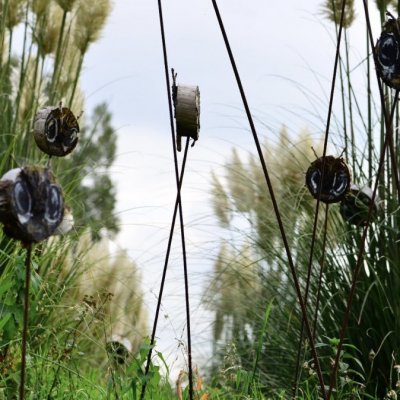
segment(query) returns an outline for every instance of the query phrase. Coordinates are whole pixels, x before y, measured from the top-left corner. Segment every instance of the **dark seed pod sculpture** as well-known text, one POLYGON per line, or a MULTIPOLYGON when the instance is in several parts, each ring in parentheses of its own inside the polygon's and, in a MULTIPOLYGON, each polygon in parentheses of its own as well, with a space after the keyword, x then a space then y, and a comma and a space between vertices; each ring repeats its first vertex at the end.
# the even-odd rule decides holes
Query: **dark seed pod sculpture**
POLYGON ((26 167, 13 169, 7 172, 0 180, 0 221, 4 226, 3 228, 6 235, 26 243, 39 242, 45 239, 54 233, 62 221, 64 212, 64 201, 61 187, 56 183, 53 174, 49 169, 38 166, 28 166, 26 167))
POLYGON ((76 146, 78 141, 79 125, 77 119, 69 108, 63 107, 61 105, 58 107, 47 107, 38 111, 34 121, 34 137, 37 145, 42 151, 49 155, 62 157, 70 153, 76 146))
POLYGON ((311 164, 306 173, 306 184, 312 196, 317 200, 319 195, 321 201, 328 204, 333 203, 340 202, 344 197, 348 191, 350 186, 350 172, 345 162, 341 157, 325 156, 325 165, 323 179, 321 182, 324 157, 320 157, 311 164))
POLYGON ((389 20, 385 23, 380 37, 378 40, 374 50, 375 52, 376 65, 377 71, 382 80, 389 86, 398 90, 400 89, 400 39, 399 20, 390 15, 389 20))
MULTIPOLYGON (((365 226, 368 216, 370 206, 372 202, 373 194, 373 190, 367 186, 361 187, 357 185, 353 184, 340 205, 340 212, 342 216, 348 223, 359 226, 365 226)), ((380 201, 377 195, 374 200, 372 212, 372 218, 376 217, 377 214, 380 207, 380 201)))

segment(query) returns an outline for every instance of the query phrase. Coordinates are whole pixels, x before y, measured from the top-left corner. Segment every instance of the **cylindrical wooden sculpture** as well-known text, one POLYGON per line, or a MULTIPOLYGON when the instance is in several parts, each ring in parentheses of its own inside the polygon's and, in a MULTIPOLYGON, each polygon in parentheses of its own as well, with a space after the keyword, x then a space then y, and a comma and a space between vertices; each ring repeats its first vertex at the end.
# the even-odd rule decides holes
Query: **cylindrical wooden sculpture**
POLYGON ((71 111, 71 110, 60 105, 59 107, 47 107, 38 111, 34 121, 34 136, 37 146, 44 152, 52 156, 64 156, 70 153, 76 146, 78 141, 79 125, 77 119, 71 111))
POLYGON ((397 90, 400 90, 400 28, 399 19, 395 19, 392 15, 386 23, 385 23, 380 37, 378 40, 374 50, 375 54, 377 72, 384 82, 389 86, 397 90))
MULTIPOLYGON (((367 186, 362 187, 352 184, 350 190, 343 200, 340 205, 340 211, 342 216, 348 223, 359 226, 365 226, 368 216, 370 206, 372 202, 373 194, 373 190, 367 186)), ((380 206, 380 201, 377 195, 374 200, 372 212, 372 218, 376 217, 380 206)))
POLYGON ((350 186, 350 172, 345 162, 341 157, 325 156, 325 165, 323 177, 323 180, 321 179, 322 175, 322 170, 324 161, 324 157, 320 157, 311 164, 306 173, 306 184, 312 196, 316 199, 320 196, 321 201, 328 204, 338 202, 342 200, 348 191, 350 186))
POLYGON ((49 169, 38 166, 25 166, 27 167, 13 169, 7 172, 0 180, 0 221, 4 226, 4 231, 8 236, 26 243, 39 242, 45 239, 54 233, 62 221, 64 212, 64 201, 61 187, 57 184, 53 175, 49 169))
POLYGON ((200 94, 198 86, 186 86, 181 85, 177 86, 174 86, 174 96, 175 114, 177 130, 177 150, 181 152, 181 138, 185 136, 190 137, 197 141, 199 137, 200 121, 200 94))

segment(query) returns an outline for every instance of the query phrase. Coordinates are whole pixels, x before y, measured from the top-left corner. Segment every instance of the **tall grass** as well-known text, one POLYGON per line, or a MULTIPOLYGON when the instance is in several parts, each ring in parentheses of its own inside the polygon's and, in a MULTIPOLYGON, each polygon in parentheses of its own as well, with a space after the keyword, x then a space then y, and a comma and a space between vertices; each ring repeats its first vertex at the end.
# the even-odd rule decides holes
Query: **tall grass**
MULTIPOLYGON (((297 384, 300 398, 318 398, 318 383, 306 340, 300 361, 297 356, 301 317, 275 217, 255 155, 243 161, 234 150, 231 157, 226 163, 224 176, 212 176, 215 213, 221 226, 232 232, 238 225, 242 231, 242 244, 223 242, 206 297, 210 309, 215 312, 214 329, 215 371, 223 369, 224 358, 234 344, 238 365, 249 373, 257 358, 257 369, 263 394, 276 397, 284 390, 287 396, 292 395, 292 385, 297 384), (273 301, 268 325, 265 332, 263 321, 265 306, 273 301), (302 371, 299 383, 295 383, 294 372, 299 363, 302 371), (260 358, 258 352, 260 335, 266 335, 260 358)), ((395 181, 398 174, 387 152, 383 174, 379 178, 380 211, 369 228, 361 274, 358 280, 349 323, 345 336, 345 346, 341 353, 338 376, 335 382, 334 398, 382 398, 399 394, 398 365, 400 356, 399 327, 399 213, 398 194, 395 181)), ((355 16, 352 1, 347 3, 339 76, 336 94, 340 99, 340 108, 335 110, 334 119, 340 131, 330 137, 330 154, 338 156, 343 152, 351 169, 353 182, 372 187, 378 178, 376 174, 380 155, 387 132, 379 98, 371 49, 366 35, 366 53, 358 60, 352 60, 351 43, 351 26, 355 16), (364 91, 356 90, 353 82, 360 71, 365 77, 366 87, 364 91), (340 143, 340 152, 333 147, 332 143, 340 143)), ((308 305, 310 320, 315 319, 317 347, 325 379, 328 383, 360 247, 362 229, 348 224, 339 213, 339 206, 333 205, 319 216, 308 305), (324 213, 327 217, 327 241, 324 241, 324 213), (318 295, 319 311, 315 311, 318 295), (318 283, 320 269, 323 279, 318 283)), ((283 128, 274 144, 270 137, 265 141, 264 152, 273 180, 273 185, 303 290, 306 280, 315 208, 315 204, 304 185, 304 173, 315 158, 311 146, 321 155, 317 141, 308 134, 291 135, 283 128)), ((324 3, 324 12, 337 30, 342 2, 329 0, 324 3)), ((398 163, 398 138, 399 114, 397 110, 394 124, 395 140, 395 159, 398 163)), ((390 2, 378 2, 382 22, 390 2)), ((393 93, 386 87, 385 92, 387 104, 391 104, 393 93)))
MULTIPOLYGON (((98 39, 110 10, 111 3, 107 0, 92 2, 80 0, 5 0, 0 3, 0 177, 9 169, 30 164, 50 164, 64 191, 65 200, 75 217, 75 228, 66 236, 54 237, 34 247, 30 302, 26 389, 26 399, 132 398, 134 380, 140 378, 140 366, 133 354, 140 354, 143 337, 147 334, 146 316, 142 307, 142 295, 137 268, 123 251, 114 256, 110 253, 105 239, 101 240, 100 229, 107 229, 110 235, 118 230, 118 221, 113 214, 115 194, 107 171, 115 159, 116 144, 115 133, 111 125, 111 117, 105 105, 100 105, 86 121, 84 115, 80 120, 81 130, 79 143, 75 152, 65 159, 49 159, 35 145, 32 132, 33 120, 38 110, 46 106, 57 106, 60 102, 78 115, 84 110, 83 95, 78 84, 84 59, 90 45, 98 39), (108 346, 116 337, 129 342, 131 347, 129 358, 120 363, 108 346)), ((23 306, 25 249, 0 232, 0 398, 15 399, 19 382, 23 306)), ((162 379, 153 368, 154 378, 162 379)))

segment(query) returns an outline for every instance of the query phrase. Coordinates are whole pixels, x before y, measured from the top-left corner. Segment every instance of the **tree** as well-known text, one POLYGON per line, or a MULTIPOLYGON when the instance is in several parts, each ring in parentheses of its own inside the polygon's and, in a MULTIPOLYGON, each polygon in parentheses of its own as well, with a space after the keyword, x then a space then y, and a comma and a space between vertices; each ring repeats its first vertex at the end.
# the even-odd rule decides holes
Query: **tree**
POLYGON ((99 239, 101 230, 106 231, 110 234, 116 234, 119 230, 118 220, 114 213, 116 200, 116 190, 110 176, 110 169, 116 157, 116 134, 111 124, 111 116, 106 104, 100 104, 94 110, 91 117, 91 123, 83 127, 80 134, 79 144, 69 159, 63 160, 58 169, 63 185, 68 190, 77 228, 91 228, 95 240, 99 239))

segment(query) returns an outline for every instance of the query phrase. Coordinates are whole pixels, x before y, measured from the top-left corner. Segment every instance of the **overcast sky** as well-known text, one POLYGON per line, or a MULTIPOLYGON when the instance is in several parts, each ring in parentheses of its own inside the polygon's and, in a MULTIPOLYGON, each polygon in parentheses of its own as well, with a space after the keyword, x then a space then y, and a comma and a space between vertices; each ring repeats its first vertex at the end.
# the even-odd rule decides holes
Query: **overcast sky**
MULTIPOLYGON (((85 61, 82 83, 88 109, 103 101, 108 102, 118 134, 118 158, 113 168, 113 174, 118 190, 118 211, 122 224, 117 242, 128 250, 142 272, 151 325, 159 286, 176 191, 158 12, 156 0, 115 0, 113 11, 100 40, 91 47, 85 61)), ((188 245, 194 358, 194 363, 200 365, 210 357, 209 336, 209 315, 198 303, 209 276, 219 243, 227 233, 218 229, 210 205, 210 171, 223 175, 223 165, 234 146, 242 154, 255 149, 211 1, 201 0, 170 0, 163 3, 169 64, 178 74, 178 84, 198 85, 201 93, 201 128, 199 142, 190 150, 182 197, 188 245)), ((274 141, 279 128, 285 123, 294 139, 301 129, 308 128, 315 137, 320 137, 324 130, 335 49, 333 25, 321 16, 321 0, 294 0, 278 1, 256 0, 219 0, 219 6, 253 115, 260 135, 274 141)), ((183 366, 179 338, 185 340, 184 305, 180 237, 176 234, 158 332, 159 347, 175 370, 183 366)), ((350 64, 355 68, 352 80, 360 103, 365 95, 365 66, 360 63, 365 54, 365 26, 363 9, 357 8, 357 21, 348 33, 351 41, 350 64)), ((379 23, 374 13, 373 23, 375 38, 379 33, 379 23)), ((333 149, 344 146, 340 141, 331 144, 333 149)), ((371 10, 375 8, 374 2, 370 2, 371 10)), ((333 123, 332 131, 339 128, 333 123)))

